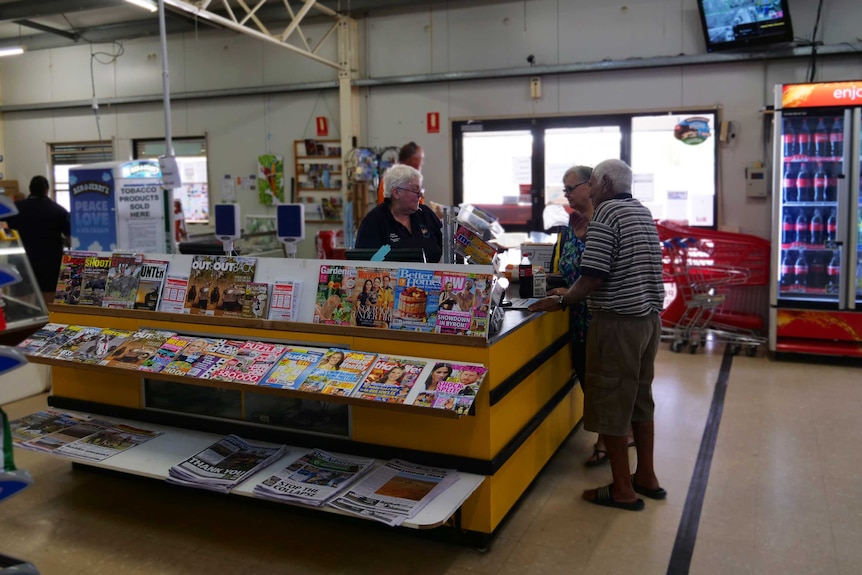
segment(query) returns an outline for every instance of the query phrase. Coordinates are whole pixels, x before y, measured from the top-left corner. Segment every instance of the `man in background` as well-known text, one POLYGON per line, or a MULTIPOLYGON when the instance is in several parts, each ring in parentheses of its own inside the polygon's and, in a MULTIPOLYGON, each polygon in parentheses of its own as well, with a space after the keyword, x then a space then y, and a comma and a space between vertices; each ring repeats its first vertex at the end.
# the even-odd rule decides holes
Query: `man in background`
MULTIPOLYGON (((424 160, 424 151, 421 146, 412 141, 399 148, 398 164, 409 165, 421 173, 424 160)), ((384 191, 383 178, 381 174, 378 190, 377 204, 382 204, 385 198, 384 191)))
POLYGON ((32 178, 29 185, 30 194, 28 198, 15 202, 19 213, 5 220, 9 226, 19 232, 24 248, 40 290, 46 302, 53 302, 58 280, 64 246, 68 246, 71 237, 69 212, 49 197, 50 184, 44 176, 38 175, 32 178))

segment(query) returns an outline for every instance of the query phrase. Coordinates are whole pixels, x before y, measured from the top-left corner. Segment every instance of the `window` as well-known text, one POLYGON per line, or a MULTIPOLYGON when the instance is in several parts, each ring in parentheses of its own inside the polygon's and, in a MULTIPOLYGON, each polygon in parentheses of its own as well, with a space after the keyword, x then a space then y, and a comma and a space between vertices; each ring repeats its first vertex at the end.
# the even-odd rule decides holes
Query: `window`
POLYGON ((57 203, 70 210, 69 182, 69 170, 84 164, 88 164, 113 161, 113 147, 111 142, 84 142, 82 143, 64 143, 50 144, 51 168, 53 183, 54 196, 57 203))
MULTIPOLYGON (((186 138, 173 139, 172 142, 183 186, 173 189, 173 198, 181 202, 186 222, 204 224, 209 223, 209 207, 206 146, 206 137, 191 137, 186 138)), ((165 140, 134 140, 134 159, 157 159, 166 154, 165 140)))

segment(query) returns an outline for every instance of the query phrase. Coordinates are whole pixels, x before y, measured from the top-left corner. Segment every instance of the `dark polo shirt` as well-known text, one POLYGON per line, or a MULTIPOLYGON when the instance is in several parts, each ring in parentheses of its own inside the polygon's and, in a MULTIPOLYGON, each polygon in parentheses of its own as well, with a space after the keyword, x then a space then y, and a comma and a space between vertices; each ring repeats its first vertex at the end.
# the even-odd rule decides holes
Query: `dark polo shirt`
POLYGON ((395 220, 390 208, 391 200, 387 198, 384 202, 373 209, 362 221, 359 228, 356 241, 356 248, 378 248, 386 244, 394 248, 424 248, 426 260, 430 263, 439 262, 442 256, 442 222, 430 208, 421 204, 418 211, 410 215, 412 233, 400 223, 395 220))
POLYGON ((27 256, 41 291, 52 292, 56 290, 63 250, 63 236, 70 237, 70 227, 69 212, 50 198, 31 196, 15 203, 20 213, 6 220, 10 227, 19 232, 27 256))

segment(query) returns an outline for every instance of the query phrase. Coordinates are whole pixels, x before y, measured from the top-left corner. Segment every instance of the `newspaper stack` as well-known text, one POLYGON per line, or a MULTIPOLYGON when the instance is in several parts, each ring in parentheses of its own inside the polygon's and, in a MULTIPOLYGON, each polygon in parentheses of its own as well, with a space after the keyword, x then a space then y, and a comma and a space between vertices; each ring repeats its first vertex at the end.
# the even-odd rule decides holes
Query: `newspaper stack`
POLYGON ((455 470, 430 467, 414 464, 400 460, 393 460, 380 467, 356 484, 343 495, 336 498, 329 505, 334 508, 358 516, 383 522, 391 526, 396 526, 413 517, 457 480, 457 474, 455 470))
POLYGON ((269 477, 254 487, 254 494, 261 497, 319 507, 339 494, 373 468, 374 460, 347 457, 328 453, 324 451, 315 449, 299 458, 288 466, 269 477))
POLYGON ((283 456, 286 452, 286 447, 282 445, 278 446, 263 445, 250 442, 234 435, 229 435, 182 462, 171 467, 167 481, 174 483, 207 489, 223 493, 227 493, 250 476, 283 456))

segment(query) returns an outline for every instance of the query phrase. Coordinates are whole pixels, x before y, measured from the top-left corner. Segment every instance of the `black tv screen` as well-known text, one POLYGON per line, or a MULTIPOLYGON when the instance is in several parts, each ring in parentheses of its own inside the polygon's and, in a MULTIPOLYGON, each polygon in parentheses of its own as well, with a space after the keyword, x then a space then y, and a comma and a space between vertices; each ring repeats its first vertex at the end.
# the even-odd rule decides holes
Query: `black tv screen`
POLYGON ((787 0, 697 0, 706 41, 707 51, 712 51, 761 46, 775 43, 788 42, 794 40, 787 0))

